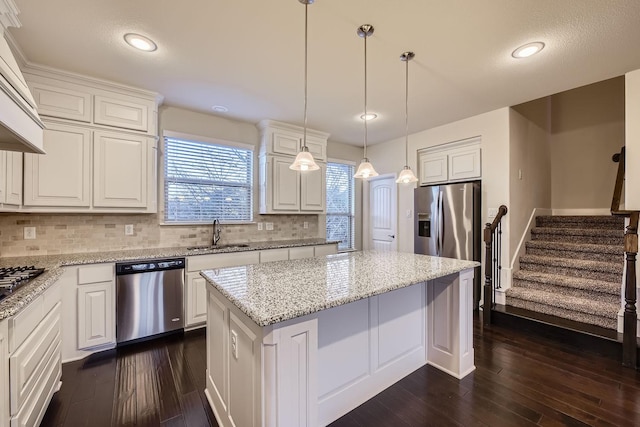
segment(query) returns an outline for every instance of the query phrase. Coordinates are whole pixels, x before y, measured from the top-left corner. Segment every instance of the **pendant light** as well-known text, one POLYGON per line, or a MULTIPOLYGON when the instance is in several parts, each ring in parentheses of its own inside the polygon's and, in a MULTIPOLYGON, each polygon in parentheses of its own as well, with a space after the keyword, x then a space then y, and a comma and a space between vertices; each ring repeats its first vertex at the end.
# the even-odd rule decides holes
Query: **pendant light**
MULTIPOLYGON (((368 133, 367 124, 368 120, 364 120, 364 156, 359 166, 354 178, 366 179, 372 177, 378 176, 378 174, 375 170, 367 157, 367 143, 368 133)), ((364 39, 364 115, 366 118, 367 112, 367 38, 373 34, 374 30, 373 25, 366 24, 358 27, 357 34, 364 39)))
POLYGON ((308 61, 307 57, 308 45, 308 5, 313 3, 315 0, 299 0, 299 2, 305 5, 305 38, 304 75, 304 121, 303 144, 301 150, 297 155, 293 163, 289 167, 290 169, 300 171, 307 171, 318 170, 319 168, 308 149, 307 144, 307 75, 308 61))
POLYGON ((405 138, 405 165, 403 169, 400 173, 396 182, 405 184, 417 182, 418 180, 408 164, 408 138, 409 134, 408 117, 408 64, 416 55, 412 52, 404 52, 400 57, 401 61, 405 62, 406 67, 405 80, 406 83, 405 88, 405 131, 406 129, 405 138))

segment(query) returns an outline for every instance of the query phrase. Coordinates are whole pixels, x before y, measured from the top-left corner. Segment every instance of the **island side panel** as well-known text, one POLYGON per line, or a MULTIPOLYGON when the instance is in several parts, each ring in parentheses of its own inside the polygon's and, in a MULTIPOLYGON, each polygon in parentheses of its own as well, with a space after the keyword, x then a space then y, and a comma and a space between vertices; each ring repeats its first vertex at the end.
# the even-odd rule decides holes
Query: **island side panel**
POLYGON ((427 355, 427 363, 459 379, 463 378, 474 370, 473 329, 473 304, 472 300, 474 271, 469 269, 454 275, 447 276, 429 281, 427 285, 427 303, 428 321, 427 340, 428 344, 427 355))
POLYGON ((317 427, 317 321, 315 313, 264 327, 259 326, 212 286, 207 284, 208 301, 207 308, 207 384, 205 392, 219 425, 223 427, 279 427, 284 426, 317 427))
POLYGON ((426 363, 426 294, 424 282, 319 312, 318 318, 318 425, 327 425, 366 401, 426 363))
POLYGON ((205 393, 220 427, 257 427, 263 425, 262 420, 262 349, 263 329, 252 321, 209 284, 207 290, 207 364, 205 393))

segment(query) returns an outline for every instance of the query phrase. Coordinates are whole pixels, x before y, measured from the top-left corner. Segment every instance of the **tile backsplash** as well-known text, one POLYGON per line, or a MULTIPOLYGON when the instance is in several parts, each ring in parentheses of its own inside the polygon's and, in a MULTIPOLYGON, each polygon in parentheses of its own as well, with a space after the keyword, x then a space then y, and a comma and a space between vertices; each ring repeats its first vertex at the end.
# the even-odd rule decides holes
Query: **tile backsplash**
MULTIPOLYGON (((211 244, 212 239, 212 225, 159 225, 159 216, 155 214, 18 214, 0 214, 0 257, 105 251, 113 250, 184 246, 198 246, 211 244), (24 240, 24 227, 36 227, 36 239, 24 240), (125 235, 124 229, 126 224, 132 224, 134 229, 133 235, 125 235)), ((257 224, 222 224, 222 230, 220 244, 323 237, 325 232, 319 233, 319 215, 256 215, 255 221, 263 224, 263 230, 259 232, 257 224), (273 224, 273 230, 265 230, 268 222, 273 224), (308 222, 308 228, 304 228, 304 222, 308 222)))

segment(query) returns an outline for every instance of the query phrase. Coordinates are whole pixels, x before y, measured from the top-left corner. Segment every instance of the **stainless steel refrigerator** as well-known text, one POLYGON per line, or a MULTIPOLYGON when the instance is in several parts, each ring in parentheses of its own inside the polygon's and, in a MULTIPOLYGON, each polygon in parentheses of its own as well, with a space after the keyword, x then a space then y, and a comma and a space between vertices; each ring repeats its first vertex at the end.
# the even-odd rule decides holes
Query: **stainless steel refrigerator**
MULTIPOLYGON (((481 199, 480 180, 475 182, 435 185, 415 188, 414 211, 414 231, 414 253, 468 260, 481 261, 481 253, 482 232, 481 223, 481 199)), ((474 308, 477 308, 481 293, 481 272, 479 267, 475 269, 474 286, 474 308)))

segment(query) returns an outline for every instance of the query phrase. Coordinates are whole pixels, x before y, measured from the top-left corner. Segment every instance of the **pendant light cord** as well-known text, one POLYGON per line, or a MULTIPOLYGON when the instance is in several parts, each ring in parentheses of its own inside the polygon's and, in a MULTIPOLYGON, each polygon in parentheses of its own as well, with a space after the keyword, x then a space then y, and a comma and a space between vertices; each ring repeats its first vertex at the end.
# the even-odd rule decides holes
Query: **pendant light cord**
POLYGON ((364 38, 364 126, 365 130, 364 137, 364 158, 367 159, 367 146, 368 134, 367 123, 368 119, 367 112, 367 34, 365 34, 363 38, 364 38))
POLYGON ((406 71, 405 78, 406 76, 405 83, 406 81, 405 90, 405 131, 406 129, 405 138, 405 165, 408 166, 408 137, 409 133, 408 114, 408 68, 409 58, 404 62, 406 62, 406 71))
POLYGON ((307 70, 308 66, 308 7, 309 3, 305 3, 305 33, 304 66, 304 120, 303 143, 303 152, 307 147, 307 99, 308 95, 307 92, 308 80, 307 76, 308 72, 307 70))

